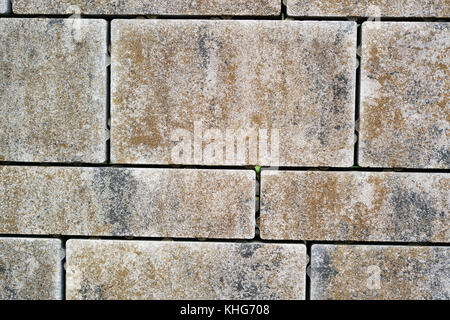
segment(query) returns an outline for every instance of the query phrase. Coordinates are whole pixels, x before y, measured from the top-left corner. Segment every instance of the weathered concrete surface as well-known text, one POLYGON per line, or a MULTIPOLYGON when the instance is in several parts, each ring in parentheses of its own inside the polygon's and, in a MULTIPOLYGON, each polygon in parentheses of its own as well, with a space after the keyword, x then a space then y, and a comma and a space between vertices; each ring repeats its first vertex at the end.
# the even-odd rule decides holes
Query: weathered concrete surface
POLYGON ((13 0, 13 12, 20 14, 56 14, 71 13, 78 9, 80 13, 86 14, 127 15, 222 15, 238 15, 274 16, 280 14, 281 8, 281 2, 278 0, 200 0, 193 1, 189 0, 129 0, 125 1, 113 0, 61 0, 57 1, 51 0, 13 0))
POLYGON ((362 33, 361 116, 360 127, 359 164, 364 167, 446 168, 450 168, 449 134, 450 130, 450 55, 450 23, 399 23, 387 22, 385 23, 364 23, 362 33))
POLYGON ((0 23, 0 161, 61 162, 104 162, 106 157, 106 20, 40 19, 3 18, 0 23))
POLYGON ((269 141, 273 129, 279 129, 279 164, 287 166, 351 166, 353 162, 354 130, 354 99, 356 56, 356 24, 351 22, 256 21, 114 20, 112 27, 112 161, 119 163, 245 165, 266 164, 261 158, 228 161, 225 155, 206 163, 204 154, 197 158, 192 155, 194 140, 194 122, 200 121, 204 131, 214 128, 220 132, 209 132, 209 138, 203 137, 203 150, 210 141, 224 141, 226 130, 242 130, 248 133, 251 129, 268 129, 269 141), (189 140, 189 158, 173 162, 174 147, 189 140), (177 129, 187 133, 188 138, 173 139, 177 129))
POLYGON ((0 0, 0 14, 8 13, 10 9, 8 0, 0 0))
POLYGON ((450 17, 450 8, 448 0, 398 0, 394 1, 390 0, 287 0, 287 12, 289 16, 303 16, 326 17, 358 16, 361 17, 450 17))
POLYGON ((305 270, 307 262, 305 246, 296 244, 216 243, 121 241, 68 240, 67 245, 67 299, 187 299, 192 300, 205 299, 305 299, 305 270))
POLYGON ((315 171, 291 172, 277 172, 263 171, 261 186, 261 215, 260 220, 261 238, 266 239, 295 240, 387 241, 410 242, 450 242, 450 207, 448 192, 450 185, 450 175, 442 173, 337 172, 315 171))
POLYGON ((64 252, 61 246, 61 241, 56 239, 4 238, 0 238, 0 300, 54 300, 61 299, 62 295, 62 261, 64 257, 64 252))
POLYGON ((66 235, 168 237, 228 238, 253 238, 255 222, 255 171, 142 169, 42 167, 9 167, 0 167, 0 233, 15 234, 61 234, 66 235))
POLYGON ((312 245, 311 280, 311 299, 321 300, 330 299, 342 300, 353 299, 363 300, 375 299, 392 300, 419 299, 448 300, 450 296, 450 247, 404 247, 388 246, 312 245))

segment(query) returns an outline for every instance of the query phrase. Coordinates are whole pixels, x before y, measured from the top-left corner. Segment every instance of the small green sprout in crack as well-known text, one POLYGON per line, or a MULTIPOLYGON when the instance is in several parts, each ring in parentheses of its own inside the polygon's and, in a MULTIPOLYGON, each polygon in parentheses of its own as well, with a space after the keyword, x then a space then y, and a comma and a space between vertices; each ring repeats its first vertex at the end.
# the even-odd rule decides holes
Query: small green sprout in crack
POLYGON ((255 170, 257 174, 260 174, 261 170, 261 166, 255 166, 255 170))

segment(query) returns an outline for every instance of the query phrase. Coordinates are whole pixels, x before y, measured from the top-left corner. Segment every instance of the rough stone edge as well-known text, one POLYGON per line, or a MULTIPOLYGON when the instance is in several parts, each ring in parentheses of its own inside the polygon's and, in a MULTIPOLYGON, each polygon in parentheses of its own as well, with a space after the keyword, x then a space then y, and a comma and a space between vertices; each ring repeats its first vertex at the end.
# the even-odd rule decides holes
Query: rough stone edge
POLYGON ((104 78, 104 88, 105 92, 102 118, 103 122, 103 142, 102 153, 101 158, 97 158, 95 163, 100 163, 98 164, 106 163, 110 157, 111 136, 110 132, 111 132, 110 124, 111 114, 110 98, 111 94, 110 92, 111 76, 111 55, 109 51, 110 41, 110 22, 102 18, 98 19, 83 19, 88 21, 92 20, 99 23, 101 28, 103 32, 103 38, 105 46, 102 50, 103 52, 104 66, 104 70, 102 71, 102 75, 104 78))

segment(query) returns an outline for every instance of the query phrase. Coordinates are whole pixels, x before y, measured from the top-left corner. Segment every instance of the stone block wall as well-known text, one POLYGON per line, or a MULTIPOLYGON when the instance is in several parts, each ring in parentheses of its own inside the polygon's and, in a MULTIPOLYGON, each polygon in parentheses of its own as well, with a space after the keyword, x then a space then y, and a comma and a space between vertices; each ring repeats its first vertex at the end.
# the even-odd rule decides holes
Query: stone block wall
POLYGON ((156 0, 102 1, 0 0, 0 300, 47 299, 169 299, 315 300, 320 299, 450 299, 450 81, 450 5, 448 1, 328 0, 156 0))

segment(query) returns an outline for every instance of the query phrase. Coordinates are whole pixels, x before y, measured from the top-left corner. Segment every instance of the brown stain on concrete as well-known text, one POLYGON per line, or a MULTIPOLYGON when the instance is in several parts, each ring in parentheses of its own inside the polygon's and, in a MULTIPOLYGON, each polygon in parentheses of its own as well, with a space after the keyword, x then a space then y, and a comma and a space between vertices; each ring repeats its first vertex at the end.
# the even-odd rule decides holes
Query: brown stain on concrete
POLYGON ((447 28, 441 24, 442 30, 437 30, 438 24, 429 23, 422 26, 413 24, 408 27, 400 23, 387 23, 380 26, 381 30, 376 30, 374 23, 363 26, 364 43, 363 48, 363 79, 370 88, 369 95, 362 99, 361 129, 362 157, 373 166, 404 167, 445 167, 445 160, 440 153, 443 136, 447 134, 447 130, 438 124, 449 120, 448 102, 450 95, 448 82, 445 77, 450 71, 446 67, 442 56, 449 46, 442 46, 440 38, 447 28), (422 118, 424 121, 412 121, 416 117, 422 118), (423 150, 422 154, 416 154, 418 149, 423 150))
POLYGON ((349 47, 356 45, 351 40, 351 26, 323 26, 312 31, 320 40, 305 33, 310 26, 294 24, 290 27, 269 22, 248 24, 240 21, 214 22, 197 21, 188 23, 166 22, 154 23, 147 21, 141 24, 121 23, 117 49, 113 47, 113 55, 118 59, 118 88, 113 94, 113 110, 117 110, 117 116, 112 128, 113 144, 113 152, 120 162, 140 160, 145 162, 172 163, 168 155, 173 144, 168 137, 171 131, 177 128, 185 129, 192 134, 194 121, 202 121, 204 131, 210 128, 219 129, 224 136, 226 129, 270 129, 274 127, 282 129, 281 146, 282 159, 291 163, 308 162, 299 155, 316 154, 325 159, 317 160, 322 164, 330 157, 336 157, 336 153, 328 149, 350 150, 350 143, 343 145, 334 141, 349 141, 348 136, 352 134, 350 106, 353 71, 343 67, 335 71, 335 63, 350 62, 349 47), (327 90, 325 100, 314 86, 316 82, 307 80, 309 76, 317 78, 317 74, 311 71, 311 75, 306 72, 302 64, 304 59, 312 60, 312 69, 321 68, 321 74, 328 72, 334 74, 327 87, 336 86, 341 96, 337 97, 327 90), (308 140, 303 148, 298 146, 304 132, 303 123, 311 124, 311 117, 323 136, 319 142, 317 138, 308 140), (299 50, 313 41, 317 47, 306 53, 299 50), (296 42, 297 31, 304 33, 305 43, 296 42), (297 101, 304 96, 313 101, 302 106, 297 101), (134 91, 143 92, 141 97, 133 96, 134 91), (344 86, 336 82, 339 77, 344 79, 344 86), (279 40, 278 34, 286 32, 286 36, 279 40), (298 84, 299 80, 304 80, 306 88, 298 84), (242 43, 248 43, 248 49, 242 49, 242 43), (339 44, 345 39, 344 50, 339 44), (315 56, 320 56, 319 62, 315 62, 315 56), (294 51, 290 45, 300 49, 294 51), (187 82, 193 83, 189 88, 187 82))

